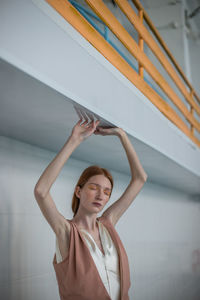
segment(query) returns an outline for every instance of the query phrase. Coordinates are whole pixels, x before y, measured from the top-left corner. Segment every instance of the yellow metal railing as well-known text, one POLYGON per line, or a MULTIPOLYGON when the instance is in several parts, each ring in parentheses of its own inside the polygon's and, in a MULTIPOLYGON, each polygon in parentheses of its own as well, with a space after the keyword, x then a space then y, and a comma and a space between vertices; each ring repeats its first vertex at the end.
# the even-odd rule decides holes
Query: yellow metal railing
POLYGON ((127 49, 131 55, 135 57, 138 62, 139 72, 137 73, 130 65, 105 39, 81 14, 68 0, 45 0, 77 30, 104 56, 140 90, 163 114, 181 130, 196 144, 200 147, 200 141, 195 135, 195 130, 200 132, 200 123, 194 116, 194 111, 200 116, 200 99, 187 79, 166 45, 138 0, 132 0, 135 6, 138 10, 138 16, 135 12, 127 0, 114 0, 121 10, 137 31, 139 37, 138 44, 121 24, 105 4, 102 0, 84 0, 95 13, 113 33, 127 49), (185 104, 144 52, 142 47, 145 42, 173 81, 184 98, 190 106, 190 111, 185 104), (152 88, 144 79, 143 71, 145 70, 179 110, 182 115, 189 123, 190 129, 174 109, 163 99, 161 95, 152 88), (150 31, 144 26, 143 19, 144 19, 153 33, 156 40, 153 37, 150 31))

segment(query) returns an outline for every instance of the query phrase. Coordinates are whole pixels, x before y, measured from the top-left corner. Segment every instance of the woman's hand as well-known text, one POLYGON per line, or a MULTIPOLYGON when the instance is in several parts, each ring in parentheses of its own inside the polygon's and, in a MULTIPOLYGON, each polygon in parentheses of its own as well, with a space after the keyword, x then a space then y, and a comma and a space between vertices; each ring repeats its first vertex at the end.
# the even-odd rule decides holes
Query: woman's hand
POLYGON ((109 135, 115 135, 119 137, 123 135, 125 133, 123 129, 118 127, 107 128, 103 127, 98 127, 94 132, 95 135, 104 135, 102 136, 109 135))
POLYGON ((89 137, 90 136, 95 132, 96 128, 100 122, 100 120, 95 121, 91 121, 89 124, 87 119, 83 124, 80 123, 84 120, 80 119, 77 123, 72 130, 72 132, 71 136, 72 136, 77 139, 80 139, 82 141, 89 137))

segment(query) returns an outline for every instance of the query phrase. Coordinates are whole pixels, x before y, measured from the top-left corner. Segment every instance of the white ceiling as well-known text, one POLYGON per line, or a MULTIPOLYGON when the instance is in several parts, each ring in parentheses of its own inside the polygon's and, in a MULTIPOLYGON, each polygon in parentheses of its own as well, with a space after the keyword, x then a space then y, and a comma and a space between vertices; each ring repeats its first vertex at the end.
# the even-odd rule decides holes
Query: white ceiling
MULTIPOLYGON (((0 59, 0 134, 39 147, 57 152, 61 149, 70 134, 73 127, 78 120, 78 117, 73 106, 74 102, 56 91, 40 82, 4 61, 0 59)), ((143 143, 137 139, 129 136, 129 137, 148 176, 148 182, 153 182, 186 192, 198 198, 200 193, 200 181, 198 177, 154 149, 143 143)), ((92 164, 98 164, 104 167, 130 175, 130 171, 127 158, 124 150, 117 137, 105 136, 97 136, 93 135, 79 146, 72 155, 73 158, 86 161, 92 164)))

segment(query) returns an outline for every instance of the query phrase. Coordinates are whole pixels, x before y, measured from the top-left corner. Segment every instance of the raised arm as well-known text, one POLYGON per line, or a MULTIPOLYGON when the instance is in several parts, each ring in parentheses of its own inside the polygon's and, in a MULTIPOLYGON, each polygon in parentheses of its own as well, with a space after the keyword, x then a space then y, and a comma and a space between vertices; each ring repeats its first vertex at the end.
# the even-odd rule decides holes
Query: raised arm
POLYGON ((70 136, 60 151, 51 162, 44 171, 40 177, 35 187, 34 192, 38 199, 39 198, 45 198, 50 190, 51 187, 55 181, 64 165, 69 158, 73 151, 78 147, 81 142, 82 141, 72 136, 70 136))
POLYGON ((115 135, 120 138, 120 140, 125 150, 128 159, 131 172, 131 178, 130 182, 128 186, 120 198, 107 208, 103 215, 109 217, 110 221, 115 225, 124 212, 126 211, 142 188, 148 177, 141 164, 134 148, 129 139, 127 135, 123 129, 117 127, 113 128, 105 128, 99 127, 95 134, 106 135, 115 135))
POLYGON ((120 128, 119 128, 117 136, 119 137, 122 144, 124 148, 128 159, 131 172, 131 181, 133 181, 134 182, 137 178, 137 180, 139 179, 143 181, 146 181, 147 177, 148 177, 141 164, 135 150, 128 137, 126 133, 120 128))
POLYGON ((79 120, 77 124, 74 127, 71 134, 66 142, 62 148, 59 152, 43 172, 35 186, 34 190, 34 194, 38 204, 44 216, 56 234, 59 234, 60 231, 63 230, 66 225, 66 219, 59 213, 53 200, 50 194, 51 187, 55 181, 64 165, 69 158, 72 153, 80 144, 84 140, 88 137, 95 131, 96 127, 99 123, 99 121, 91 122, 87 125, 87 121, 81 124, 82 120, 79 120))

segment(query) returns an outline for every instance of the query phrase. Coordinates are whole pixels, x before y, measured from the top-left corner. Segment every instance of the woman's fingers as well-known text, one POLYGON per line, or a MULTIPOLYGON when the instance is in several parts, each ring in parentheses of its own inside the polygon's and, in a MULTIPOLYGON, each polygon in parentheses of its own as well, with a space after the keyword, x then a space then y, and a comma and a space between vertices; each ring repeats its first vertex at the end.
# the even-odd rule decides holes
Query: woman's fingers
POLYGON ((90 128, 93 127, 93 121, 90 121, 86 126, 86 128, 90 128))
POLYGON ((100 121, 101 120, 97 120, 95 123, 96 127, 99 125, 100 121))
POLYGON ((76 125, 80 125, 80 123, 84 120, 80 119, 76 124, 76 125))
POLYGON ((81 125, 86 124, 88 123, 88 120, 87 120, 81 125))
POLYGON ((92 128, 96 128, 98 125, 100 121, 100 120, 95 121, 93 120, 87 125, 92 128))
POLYGON ((99 130, 96 127, 99 125, 100 121, 101 120, 91 120, 91 118, 89 123, 88 124, 88 119, 84 118, 80 118, 76 125, 76 129, 75 129, 77 133, 75 134, 79 134, 84 136, 85 138, 88 137, 94 133, 94 131, 99 130))

